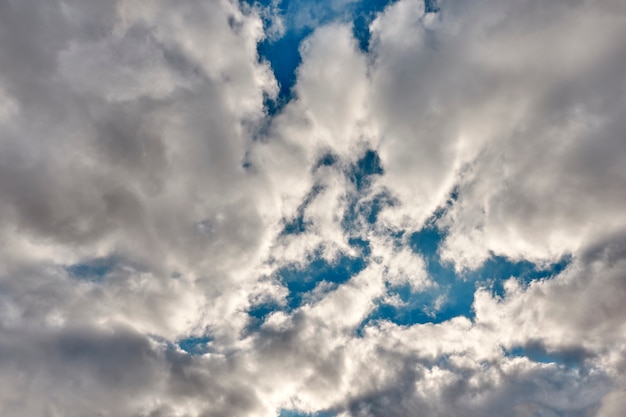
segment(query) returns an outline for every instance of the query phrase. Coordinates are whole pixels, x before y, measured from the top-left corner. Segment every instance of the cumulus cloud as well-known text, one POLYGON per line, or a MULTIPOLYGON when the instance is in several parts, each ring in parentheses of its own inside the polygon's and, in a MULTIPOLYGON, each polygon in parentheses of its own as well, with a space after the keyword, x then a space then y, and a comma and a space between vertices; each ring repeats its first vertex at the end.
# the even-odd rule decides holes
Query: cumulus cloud
POLYGON ((626 9, 620 0, 564 2, 472 0, 468 2, 400 0, 389 5, 371 21, 367 51, 351 25, 354 1, 333 1, 322 6, 300 0, 274 16, 257 4, 224 0, 93 1, 29 0, 0 4, 0 398, 0 414, 27 416, 278 416, 282 410, 343 416, 617 416, 623 407, 626 334, 626 227, 625 56, 626 9), (495 257, 546 271, 542 279, 496 275, 474 283, 472 311, 435 321, 442 297, 423 307, 434 320, 399 324, 377 313, 384 304, 409 309, 406 296, 420 297, 445 282, 467 285, 473 272, 495 257), (287 103, 274 112, 266 106, 280 90, 271 65, 257 50, 258 42, 282 36, 277 24, 313 31, 298 47, 302 59, 287 103), (415 246, 414 233, 427 228, 438 230, 432 251, 415 246), (551 265, 566 260, 565 268, 550 272, 551 265))

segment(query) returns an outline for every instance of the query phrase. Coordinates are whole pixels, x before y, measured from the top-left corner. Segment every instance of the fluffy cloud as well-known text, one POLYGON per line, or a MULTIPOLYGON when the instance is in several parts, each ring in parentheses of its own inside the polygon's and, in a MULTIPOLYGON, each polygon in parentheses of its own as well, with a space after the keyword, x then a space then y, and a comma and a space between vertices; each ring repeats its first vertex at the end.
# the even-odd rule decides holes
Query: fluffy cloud
POLYGON ((279 92, 270 64, 257 54, 257 43, 274 34, 261 7, 227 0, 92 1, 28 0, 0 5, 0 381, 0 414, 28 416, 277 416, 281 410, 349 416, 618 415, 623 405, 626 334, 626 237, 626 146, 624 141, 626 8, 617 0, 566 2, 439 1, 436 8, 415 0, 398 0, 372 20, 368 51, 362 51, 345 14, 350 2, 335 1, 324 9, 296 1, 282 23, 315 29, 299 46, 302 58, 289 102, 274 115, 263 105, 279 92), (486 282, 477 282, 472 314, 434 323, 397 324, 375 315, 383 302, 403 306, 397 288, 419 295, 439 285, 432 262, 450 262, 460 279, 494 255, 544 268, 561 259, 571 259, 566 269, 532 282, 504 275, 501 295, 486 282), (330 272, 349 260, 357 265, 322 277, 299 295, 280 274, 292 269, 304 283, 319 262, 330 272), (425 227, 438 228, 444 237, 434 258, 412 246, 411 234, 425 227))

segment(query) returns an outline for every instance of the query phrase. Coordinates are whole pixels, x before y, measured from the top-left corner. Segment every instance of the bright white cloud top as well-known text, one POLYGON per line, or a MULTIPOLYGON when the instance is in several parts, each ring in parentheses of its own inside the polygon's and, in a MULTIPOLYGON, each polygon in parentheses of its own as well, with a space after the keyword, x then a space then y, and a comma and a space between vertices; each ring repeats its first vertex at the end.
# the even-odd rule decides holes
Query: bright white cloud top
POLYGON ((504 0, 362 2, 341 0, 246 3, 226 0, 0 0, 0 415, 66 417, 375 416, 622 416, 626 405, 626 5, 623 0, 504 0))

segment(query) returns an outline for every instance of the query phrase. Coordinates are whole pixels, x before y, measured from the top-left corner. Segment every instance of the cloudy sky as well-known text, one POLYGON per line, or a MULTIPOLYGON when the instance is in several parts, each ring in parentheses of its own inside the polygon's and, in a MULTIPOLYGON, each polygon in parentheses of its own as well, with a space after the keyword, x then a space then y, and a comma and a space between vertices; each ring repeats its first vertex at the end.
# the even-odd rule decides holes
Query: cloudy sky
POLYGON ((26 417, 388 417, 411 416, 622 417, 626 405, 626 3, 622 0, 265 0, 0 0, 0 415, 26 417))

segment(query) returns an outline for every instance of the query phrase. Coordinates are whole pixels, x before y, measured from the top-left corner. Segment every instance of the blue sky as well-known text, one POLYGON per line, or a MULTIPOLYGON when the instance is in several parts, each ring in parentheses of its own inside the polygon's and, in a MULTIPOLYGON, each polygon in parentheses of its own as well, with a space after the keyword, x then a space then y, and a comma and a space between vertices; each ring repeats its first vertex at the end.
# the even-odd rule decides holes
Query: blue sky
MULTIPOLYGON (((284 32, 278 36, 269 37, 258 44, 258 52, 261 59, 270 62, 275 77, 280 87, 277 99, 265 102, 270 114, 280 110, 292 97, 291 89, 296 81, 296 71, 301 62, 299 48, 303 40, 311 34, 315 27, 336 21, 344 22, 352 26, 352 30, 360 48, 364 51, 368 50, 370 37, 369 26, 378 13, 382 12, 386 6, 393 2, 389 0, 361 1, 332 1, 310 2, 302 0, 291 1, 284 0, 277 3, 274 13, 281 18, 285 25, 284 32), (304 23, 300 22, 299 15, 312 9, 311 15, 314 17, 304 23)), ((250 4, 268 8, 272 6, 272 1, 263 1, 259 2, 249 2, 250 4)), ((265 19, 264 24, 271 25, 271 19, 265 19)), ((431 4, 427 2, 430 9, 435 10, 431 4)))
POLYGON ((626 361, 626 205, 625 82, 626 8, 623 1, 395 0, 142 1, 99 1, 21 0, 0 7, 0 416, 233 417, 559 416, 618 417, 626 410, 624 369, 626 361))

